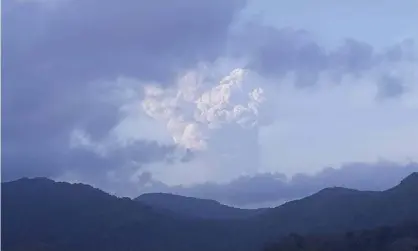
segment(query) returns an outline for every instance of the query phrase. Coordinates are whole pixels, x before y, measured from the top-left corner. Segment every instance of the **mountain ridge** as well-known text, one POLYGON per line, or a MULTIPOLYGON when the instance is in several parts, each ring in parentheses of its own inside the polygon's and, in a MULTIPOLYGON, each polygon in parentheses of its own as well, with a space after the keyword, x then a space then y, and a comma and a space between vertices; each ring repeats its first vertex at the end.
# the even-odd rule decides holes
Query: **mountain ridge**
POLYGON ((310 196, 269 209, 251 217, 235 218, 216 218, 180 217, 128 198, 119 198, 87 185, 53 181, 45 178, 25 179, 2 183, 2 244, 5 251, 35 250, 50 251, 119 250, 147 250, 186 251, 199 250, 204 251, 223 250, 251 251, 260 250, 264 243, 292 233, 305 234, 314 233, 339 233, 388 225, 394 225, 407 221, 418 221, 418 184, 417 173, 413 173, 393 188, 379 192, 360 191, 337 188, 324 189, 310 196))
POLYGON ((256 209, 242 209, 222 204, 215 200, 207 199, 203 199, 167 193, 146 193, 148 194, 143 194, 134 199, 134 200, 142 203, 157 209, 161 209, 170 211, 175 214, 182 216, 193 217, 205 219, 227 219, 251 217, 265 210, 264 208, 256 209))

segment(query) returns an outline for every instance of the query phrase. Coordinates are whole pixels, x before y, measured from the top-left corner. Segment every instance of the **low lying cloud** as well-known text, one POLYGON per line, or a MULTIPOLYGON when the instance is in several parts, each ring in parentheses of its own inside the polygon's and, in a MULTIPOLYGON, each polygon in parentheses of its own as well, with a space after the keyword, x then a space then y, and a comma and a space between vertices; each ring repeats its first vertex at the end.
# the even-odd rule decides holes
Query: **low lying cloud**
POLYGON ((379 191, 391 188, 396 185, 404 178, 413 172, 418 172, 418 163, 400 164, 384 161, 376 163, 353 163, 344 165, 339 168, 326 168, 316 174, 310 175, 301 173, 290 177, 282 173, 263 173, 252 176, 243 176, 226 183, 215 183, 209 182, 205 184, 201 184, 187 187, 181 186, 168 186, 154 180, 149 175, 147 181, 148 186, 143 186, 143 192, 164 192, 196 197, 201 198, 213 199, 229 205, 246 208, 255 208, 265 206, 271 207, 279 205, 287 201, 301 198, 312 194, 324 188, 331 187, 343 187, 362 190, 379 191))

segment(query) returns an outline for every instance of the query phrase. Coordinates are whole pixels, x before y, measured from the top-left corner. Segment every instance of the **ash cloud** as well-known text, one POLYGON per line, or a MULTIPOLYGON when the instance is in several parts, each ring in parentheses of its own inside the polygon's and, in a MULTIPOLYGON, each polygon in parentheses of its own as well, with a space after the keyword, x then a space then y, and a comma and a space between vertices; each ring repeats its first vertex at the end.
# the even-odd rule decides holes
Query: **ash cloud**
POLYGON ((212 131, 222 130, 225 125, 234 124, 243 129, 257 127, 259 123, 258 115, 265 99, 264 89, 259 86, 256 79, 251 79, 250 72, 239 68, 233 70, 226 76, 211 81, 208 77, 198 71, 188 73, 184 76, 180 78, 175 88, 163 89, 153 85, 145 87, 145 96, 142 102, 142 107, 147 115, 166 124, 167 130, 171 133, 175 143, 188 149, 195 150, 203 150, 207 149, 210 139, 210 135, 212 131))
MULTIPOLYGON (((260 129, 282 119, 276 112, 281 109, 275 100, 282 87, 288 85, 296 86, 298 90, 308 87, 328 88, 332 85, 373 85, 377 99, 401 98, 415 89, 417 64, 413 41, 408 40, 380 52, 368 44, 348 38, 340 47, 330 49, 320 45, 306 31, 293 29, 280 29, 252 23, 237 30, 230 30, 247 1, 236 0, 124 1, 99 0, 23 1, 4 0, 2 4, 3 14, 2 102, 3 110, 2 139, 3 179, 12 179, 24 176, 66 177, 70 180, 82 179, 108 189, 122 191, 124 187, 131 187, 130 192, 138 191, 134 184, 140 184, 145 178, 140 171, 149 172, 157 179, 165 181, 172 177, 174 183, 192 183, 214 180, 230 181, 239 175, 252 174, 260 170, 260 129), (217 61, 227 57, 227 70, 217 68, 217 61), (234 63, 239 59, 246 63, 234 63)), ((412 103, 413 95, 406 101, 412 103)))

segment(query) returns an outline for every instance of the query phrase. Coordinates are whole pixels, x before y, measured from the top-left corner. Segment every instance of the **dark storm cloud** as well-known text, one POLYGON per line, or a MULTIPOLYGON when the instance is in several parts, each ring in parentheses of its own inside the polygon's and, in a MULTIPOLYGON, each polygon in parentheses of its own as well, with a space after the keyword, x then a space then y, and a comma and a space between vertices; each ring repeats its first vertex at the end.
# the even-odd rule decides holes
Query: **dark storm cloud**
MULTIPOLYGON (((296 86, 303 87, 314 86, 318 81, 319 73, 326 71, 332 74, 335 78, 336 84, 344 74, 350 74, 356 77, 361 76, 374 67, 387 63, 391 63, 412 60, 416 60, 415 54, 413 50, 414 46, 414 41, 409 38, 388 48, 381 50, 377 50, 371 45, 363 42, 348 38, 342 41, 340 45, 335 48, 327 48, 316 42, 316 41, 308 31, 289 28, 284 28, 280 29, 255 23, 250 23, 244 28, 245 32, 236 36, 237 44, 234 53, 237 55, 246 55, 249 60, 248 67, 266 76, 275 77, 281 77, 288 73, 295 73, 296 79, 296 86)), ((400 95, 405 91, 399 83, 390 82, 383 76, 378 80, 379 96, 386 97, 395 97, 400 95)))
POLYGON ((91 88, 91 81, 112 80, 119 76, 133 77, 140 80, 158 80, 170 78, 173 74, 190 66, 201 60, 212 61, 223 51, 229 26, 235 16, 245 3, 240 0, 218 0, 212 1, 196 0, 162 1, 129 0, 123 2, 107 0, 29 1, 2 1, 2 57, 2 111, 3 179, 10 179, 22 176, 48 176, 57 175, 68 168, 87 173, 91 170, 106 170, 122 165, 127 161, 149 162, 164 159, 164 155, 171 150, 157 144, 151 146, 146 142, 141 142, 104 158, 87 151, 69 149, 69 138, 73 128, 82 128, 94 139, 103 138, 120 119, 119 106, 99 99, 101 89, 91 88))
POLYGON ((174 146, 166 145, 161 145, 155 142, 139 141, 127 146, 113 149, 106 154, 102 155, 88 149, 79 148, 69 149, 67 141, 63 140, 55 142, 41 141, 37 141, 35 145, 24 146, 18 145, 18 148, 13 148, 6 144, 2 151, 2 179, 5 180, 15 179, 22 176, 29 177, 40 176, 53 177, 60 177, 68 173, 78 179, 83 178, 85 182, 90 182, 94 179, 105 178, 107 173, 112 170, 124 171, 133 174, 141 165, 158 161, 173 162, 169 158, 176 150, 174 146))
POLYGON ((406 89, 403 82, 400 78, 393 76, 387 75, 383 75, 385 76, 382 76, 379 82, 379 89, 378 98, 384 98, 388 97, 391 98, 396 97, 402 95, 406 90, 404 89, 406 89))
POLYGON ((347 164, 338 169, 332 168, 327 168, 314 175, 298 174, 289 179, 283 174, 278 173, 274 174, 261 174, 253 176, 247 176, 241 177, 226 184, 207 183, 190 187, 168 187, 156 181, 155 187, 147 191, 159 191, 203 198, 214 199, 218 201, 232 205, 243 207, 258 205, 277 205, 282 202, 307 196, 324 188, 333 186, 350 188, 362 190, 384 190, 396 185, 405 177, 411 173, 418 170, 418 163, 412 163, 405 165, 387 162, 374 163, 376 164, 357 163, 347 164))
POLYGON ((200 0, 195 1, 187 0, 172 1, 158 0, 129 0, 121 2, 109 0, 81 0, 58 1, 52 7, 48 7, 48 3, 20 3, 10 0, 5 2, 4 27, 4 43, 7 62, 31 64, 31 69, 41 75, 56 80, 64 77, 74 79, 91 80, 122 75, 149 79, 161 78, 174 71, 192 65, 198 61, 215 59, 223 50, 229 27, 235 15, 245 5, 243 0, 214 1, 200 0))

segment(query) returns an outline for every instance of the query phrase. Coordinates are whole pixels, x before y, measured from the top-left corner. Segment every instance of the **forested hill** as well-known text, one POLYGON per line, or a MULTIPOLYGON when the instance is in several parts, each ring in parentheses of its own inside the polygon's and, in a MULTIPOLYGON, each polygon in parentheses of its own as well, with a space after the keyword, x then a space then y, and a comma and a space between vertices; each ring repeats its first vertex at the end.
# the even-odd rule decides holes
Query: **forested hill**
POLYGON ((392 226, 380 227, 368 230, 356 231, 347 232, 343 234, 313 235, 303 236, 296 234, 292 234, 285 237, 276 243, 272 244, 266 246, 263 251, 292 251, 296 250, 305 251, 387 251, 418 251, 418 222, 411 222, 409 223, 404 223, 397 226, 392 226))
POLYGON ((171 204, 178 208, 169 208, 170 203, 165 204, 160 208, 155 203, 151 206, 140 201, 116 197, 87 185, 58 182, 43 178, 25 179, 2 183, 2 250, 40 250, 44 251, 55 250, 63 251, 104 250, 120 251, 129 250, 155 251, 159 250, 170 251, 206 250, 210 251, 227 250, 259 251, 266 243, 277 240, 292 233, 301 234, 342 234, 346 232, 385 226, 393 226, 404 222, 418 220, 418 173, 413 173, 402 181, 397 187, 381 192, 370 192, 339 188, 324 189, 313 195, 300 200, 292 201, 281 206, 241 217, 185 217, 172 212, 181 209, 200 208, 196 211, 207 216, 209 212, 216 214, 218 209, 204 210, 205 204, 224 209, 224 206, 212 201, 192 200, 193 205, 188 205, 190 199, 178 200, 182 205, 171 204))

